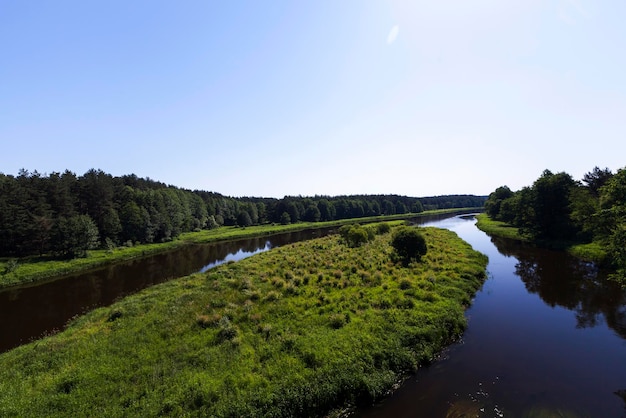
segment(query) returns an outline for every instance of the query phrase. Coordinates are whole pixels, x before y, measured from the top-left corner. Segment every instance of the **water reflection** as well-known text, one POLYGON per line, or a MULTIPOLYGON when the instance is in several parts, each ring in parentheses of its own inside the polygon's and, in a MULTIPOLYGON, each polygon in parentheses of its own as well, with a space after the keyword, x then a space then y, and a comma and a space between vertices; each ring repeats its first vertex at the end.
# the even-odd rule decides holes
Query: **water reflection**
POLYGON ((528 292, 538 294, 545 303, 552 307, 561 306, 573 312, 575 316, 578 329, 598 326, 604 322, 620 336, 626 339, 626 292, 617 284, 607 280, 606 275, 597 269, 593 264, 578 260, 564 252, 536 248, 513 241, 500 238, 491 238, 500 253, 509 256, 514 256, 518 261, 515 267, 515 274, 521 278, 528 292))
POLYGON ((227 254, 223 259, 216 260, 205 265, 198 272, 203 273, 210 269, 225 263, 230 262, 238 261, 248 257, 271 249, 272 245, 270 240, 266 240, 264 247, 257 248, 253 250, 249 250, 241 248, 236 252, 227 254))

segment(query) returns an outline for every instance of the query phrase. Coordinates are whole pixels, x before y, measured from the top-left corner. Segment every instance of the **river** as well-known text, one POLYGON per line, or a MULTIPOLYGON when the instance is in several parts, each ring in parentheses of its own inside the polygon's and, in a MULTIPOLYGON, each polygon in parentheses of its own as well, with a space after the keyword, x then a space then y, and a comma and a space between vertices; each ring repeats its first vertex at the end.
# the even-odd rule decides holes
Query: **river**
POLYGON ((492 239, 475 227, 475 218, 462 216, 427 224, 452 230, 476 249, 489 257, 488 278, 467 312, 469 325, 460 342, 447 349, 437 361, 414 374, 390 397, 376 406, 356 410, 355 417, 626 417, 626 293, 613 283, 609 282, 590 264, 581 262, 562 252, 539 249, 506 239, 492 239))

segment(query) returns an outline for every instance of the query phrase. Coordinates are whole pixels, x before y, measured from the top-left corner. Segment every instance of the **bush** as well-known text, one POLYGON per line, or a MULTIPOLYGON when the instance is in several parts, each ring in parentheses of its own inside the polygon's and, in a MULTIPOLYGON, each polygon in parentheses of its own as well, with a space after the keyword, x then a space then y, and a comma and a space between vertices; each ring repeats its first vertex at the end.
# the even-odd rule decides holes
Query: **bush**
POLYGON ((413 260, 420 261, 422 256, 427 253, 427 246, 424 238, 415 227, 400 227, 394 234, 392 238, 391 244, 399 258, 406 264, 413 260))
POLYGON ((339 233, 346 243, 351 247, 357 247, 369 241, 370 237, 367 230, 359 224, 353 225, 344 225, 339 229, 339 233))
POLYGON ((378 225, 377 223, 376 230, 377 234, 380 235, 390 232, 391 227, 390 226, 388 223, 379 223, 378 225))

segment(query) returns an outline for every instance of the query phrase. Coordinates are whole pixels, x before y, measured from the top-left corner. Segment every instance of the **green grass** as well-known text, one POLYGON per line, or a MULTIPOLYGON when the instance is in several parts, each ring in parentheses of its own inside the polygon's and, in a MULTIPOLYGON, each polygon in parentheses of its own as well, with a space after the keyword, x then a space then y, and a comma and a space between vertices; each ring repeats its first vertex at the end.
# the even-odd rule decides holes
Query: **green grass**
POLYGON ((222 227, 211 230, 206 230, 181 234, 176 240, 164 243, 146 244, 129 247, 119 247, 113 250, 93 250, 89 252, 87 257, 68 260, 60 260, 49 257, 31 257, 18 260, 17 267, 7 270, 11 259, 0 259, 0 289, 4 288, 47 280, 64 275, 159 253, 165 252, 190 243, 207 243, 253 237, 314 228, 332 227, 352 223, 362 223, 389 220, 399 220, 414 217, 457 212, 465 209, 447 209, 445 210, 428 211, 417 214, 409 214, 371 217, 324 222, 304 222, 287 225, 263 225, 244 228, 236 227, 222 227))
POLYGON ((504 222, 493 220, 487 214, 483 213, 476 216, 477 220, 476 226, 481 230, 487 233, 487 234, 522 241, 530 241, 530 238, 520 233, 519 229, 504 222))
POLYGON ((576 244, 569 247, 567 251, 574 256, 582 260, 591 261, 603 265, 607 262, 607 258, 608 256, 605 249, 599 243, 593 242, 592 243, 580 244, 576 244))
POLYGON ((464 309, 485 278, 486 256, 474 251, 451 231, 433 228, 422 228, 429 249, 422 261, 405 267, 391 263, 390 232, 362 246, 350 249, 337 235, 280 247, 238 262, 223 265, 204 274, 197 274, 163 283, 76 319, 65 331, 0 355, 0 417, 58 417, 183 416, 252 417, 319 416, 347 403, 370 402, 384 395, 403 376, 430 360, 465 329, 464 309))

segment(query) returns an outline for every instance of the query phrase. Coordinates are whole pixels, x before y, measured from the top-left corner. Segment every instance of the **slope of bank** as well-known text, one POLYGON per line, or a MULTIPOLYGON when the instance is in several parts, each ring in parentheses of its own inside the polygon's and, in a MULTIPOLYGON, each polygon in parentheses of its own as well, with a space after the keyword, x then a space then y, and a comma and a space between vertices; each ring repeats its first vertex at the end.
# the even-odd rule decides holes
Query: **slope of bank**
POLYGON ((373 222, 389 220, 397 220, 451 213, 461 213, 478 209, 476 208, 467 208, 463 209, 445 209, 421 212, 421 213, 358 218, 324 222, 303 222, 285 225, 269 224, 244 228, 238 227, 224 227, 181 234, 176 240, 162 243, 144 244, 128 247, 123 246, 107 250, 102 249, 89 251, 88 256, 83 258, 67 259, 57 259, 50 257, 30 257, 22 259, 0 259, 0 289, 36 282, 129 260, 169 251, 181 246, 193 243, 207 243, 274 234, 314 228, 323 228, 340 226, 345 224, 373 222))
POLYGON ((76 320, 66 331, 0 355, 0 416, 319 416, 347 402, 368 402, 385 394, 401 375, 428 361, 465 328, 464 308, 485 279, 486 258, 448 230, 423 228, 429 251, 422 261, 405 267, 391 263, 390 234, 385 234, 358 248, 348 248, 337 235, 289 245, 199 274, 177 279, 145 290, 106 308, 98 309, 76 320))

